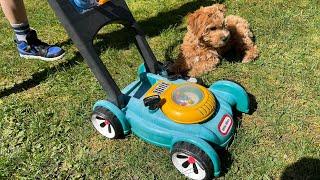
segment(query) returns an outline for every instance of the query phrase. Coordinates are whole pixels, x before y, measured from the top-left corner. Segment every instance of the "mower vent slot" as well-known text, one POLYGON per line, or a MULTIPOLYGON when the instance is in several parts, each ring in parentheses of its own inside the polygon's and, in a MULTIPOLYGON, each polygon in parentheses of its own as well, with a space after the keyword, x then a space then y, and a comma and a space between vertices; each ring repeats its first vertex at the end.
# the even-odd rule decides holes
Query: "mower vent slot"
POLYGON ((169 85, 168 83, 162 82, 161 83, 160 82, 154 90, 153 93, 160 95, 165 91, 168 89, 169 85))

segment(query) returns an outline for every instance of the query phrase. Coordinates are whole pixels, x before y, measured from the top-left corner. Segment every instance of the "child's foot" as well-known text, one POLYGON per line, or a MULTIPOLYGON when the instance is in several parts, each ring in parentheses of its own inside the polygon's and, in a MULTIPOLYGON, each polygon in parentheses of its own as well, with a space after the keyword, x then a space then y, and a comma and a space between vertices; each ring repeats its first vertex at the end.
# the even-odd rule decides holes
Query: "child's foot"
POLYGON ((63 49, 57 46, 52 46, 45 43, 38 39, 37 35, 35 30, 31 30, 27 35, 26 37, 26 41, 19 41, 15 40, 20 56, 21 57, 28 59, 38 59, 46 61, 53 61, 61 59, 64 55, 65 53, 63 49))

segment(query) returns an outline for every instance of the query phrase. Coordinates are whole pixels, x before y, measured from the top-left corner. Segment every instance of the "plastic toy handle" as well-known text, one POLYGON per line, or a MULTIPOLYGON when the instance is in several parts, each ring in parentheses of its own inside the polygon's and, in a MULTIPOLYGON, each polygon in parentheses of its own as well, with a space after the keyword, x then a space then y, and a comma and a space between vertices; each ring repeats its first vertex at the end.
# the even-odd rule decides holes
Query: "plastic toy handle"
POLYGON ((152 95, 154 96, 150 96, 143 99, 144 104, 147 108, 148 106, 150 110, 154 110, 157 109, 159 104, 160 104, 161 100, 161 99, 159 95, 152 95))
POLYGON ((151 105, 159 103, 161 100, 160 96, 158 95, 152 95, 154 96, 150 96, 143 99, 144 105, 147 106, 151 106, 151 105))

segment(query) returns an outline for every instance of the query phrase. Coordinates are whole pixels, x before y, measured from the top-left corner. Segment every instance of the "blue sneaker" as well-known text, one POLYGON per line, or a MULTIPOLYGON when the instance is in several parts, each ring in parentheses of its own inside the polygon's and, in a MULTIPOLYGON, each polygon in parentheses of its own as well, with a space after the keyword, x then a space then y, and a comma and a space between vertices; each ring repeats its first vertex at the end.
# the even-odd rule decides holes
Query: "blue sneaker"
POLYGON ((46 61, 53 61, 61 59, 64 56, 65 52, 63 49, 57 46, 47 45, 49 44, 45 43, 38 39, 37 35, 35 30, 31 30, 27 35, 26 38, 26 42, 24 41, 19 41, 15 40, 16 45, 20 55, 20 57, 28 59, 38 59, 46 61))

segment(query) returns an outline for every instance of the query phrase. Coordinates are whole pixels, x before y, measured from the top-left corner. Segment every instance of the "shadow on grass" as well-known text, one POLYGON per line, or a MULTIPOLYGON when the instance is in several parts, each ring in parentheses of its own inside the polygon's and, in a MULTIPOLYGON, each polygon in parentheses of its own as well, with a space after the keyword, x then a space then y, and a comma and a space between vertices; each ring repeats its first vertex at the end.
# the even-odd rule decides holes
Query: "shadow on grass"
POLYGON ((236 63, 240 63, 242 60, 244 56, 244 53, 240 53, 235 50, 236 49, 231 49, 226 55, 225 53, 224 60, 225 60, 229 62, 236 63))
POLYGON ((217 153, 219 156, 221 163, 221 169, 219 177, 224 177, 227 173, 231 167, 231 164, 232 166, 234 160, 233 159, 232 155, 228 150, 224 149, 215 149, 217 153))
POLYGON ((303 158, 289 166, 283 171, 280 179, 283 180, 319 180, 320 178, 320 160, 318 159, 311 158, 307 157, 305 157, 303 158))
POLYGON ((258 108, 258 101, 257 103, 256 98, 253 94, 249 93, 248 92, 249 98, 249 103, 250 101, 249 108, 249 113, 247 114, 252 115, 258 108))
POLYGON ((8 96, 12 94, 20 93, 21 92, 37 86, 38 85, 43 81, 47 79, 50 75, 62 70, 66 70, 69 69, 78 64, 82 61, 80 57, 80 53, 76 53, 74 57, 71 59, 67 61, 63 62, 56 66, 50 67, 47 68, 41 71, 34 73, 31 78, 20 83, 15 84, 13 87, 2 89, 4 90, 0 91, 0 98, 2 98, 8 96))

